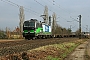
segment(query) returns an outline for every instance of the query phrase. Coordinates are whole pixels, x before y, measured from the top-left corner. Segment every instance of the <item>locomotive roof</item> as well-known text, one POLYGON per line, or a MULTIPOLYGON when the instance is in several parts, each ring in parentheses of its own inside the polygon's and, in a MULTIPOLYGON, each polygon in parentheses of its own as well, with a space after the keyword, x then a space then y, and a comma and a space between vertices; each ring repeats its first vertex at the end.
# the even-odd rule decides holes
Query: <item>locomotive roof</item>
POLYGON ((30 22, 38 22, 38 20, 36 19, 31 19, 26 21, 30 22))

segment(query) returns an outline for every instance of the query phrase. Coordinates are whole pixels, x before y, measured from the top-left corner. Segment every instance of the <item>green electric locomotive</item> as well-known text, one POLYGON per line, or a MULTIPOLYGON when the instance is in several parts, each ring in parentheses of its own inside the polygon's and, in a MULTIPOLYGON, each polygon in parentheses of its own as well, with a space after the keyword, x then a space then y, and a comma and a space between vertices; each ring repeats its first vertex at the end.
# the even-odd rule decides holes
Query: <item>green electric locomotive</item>
POLYGON ((42 23, 40 20, 40 22, 36 19, 29 19, 31 20, 24 21, 23 26, 23 37, 25 37, 25 39, 29 39, 42 38, 46 38, 51 36, 51 26, 47 25, 48 24, 42 23))

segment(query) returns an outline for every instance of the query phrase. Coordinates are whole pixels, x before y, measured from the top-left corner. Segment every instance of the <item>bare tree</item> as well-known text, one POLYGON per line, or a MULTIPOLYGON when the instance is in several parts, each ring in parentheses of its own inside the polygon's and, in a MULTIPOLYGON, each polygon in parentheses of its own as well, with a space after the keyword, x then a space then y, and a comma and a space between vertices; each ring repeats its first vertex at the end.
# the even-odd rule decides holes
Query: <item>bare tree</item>
POLYGON ((23 23, 25 18, 23 6, 20 6, 20 16, 19 14, 20 22, 20 32, 23 32, 23 23))

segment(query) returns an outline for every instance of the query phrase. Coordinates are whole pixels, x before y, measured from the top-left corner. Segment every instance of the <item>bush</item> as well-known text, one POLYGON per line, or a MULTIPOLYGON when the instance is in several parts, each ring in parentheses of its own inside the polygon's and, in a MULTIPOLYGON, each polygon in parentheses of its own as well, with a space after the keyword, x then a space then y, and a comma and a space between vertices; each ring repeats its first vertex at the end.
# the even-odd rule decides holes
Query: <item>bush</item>
POLYGON ((5 32, 0 30, 0 39, 2 39, 6 38, 6 33, 5 32))

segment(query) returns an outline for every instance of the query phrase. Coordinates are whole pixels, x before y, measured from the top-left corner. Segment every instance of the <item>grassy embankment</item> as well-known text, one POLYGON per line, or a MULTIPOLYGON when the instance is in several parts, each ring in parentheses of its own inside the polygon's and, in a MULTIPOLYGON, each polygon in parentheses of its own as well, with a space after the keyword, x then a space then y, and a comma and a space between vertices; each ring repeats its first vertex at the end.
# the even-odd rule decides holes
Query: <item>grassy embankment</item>
POLYGON ((77 41, 70 42, 66 42, 59 44, 55 44, 42 47, 32 50, 35 54, 34 50, 35 51, 37 51, 37 52, 39 56, 38 56, 40 59, 40 60, 44 59, 42 60, 63 60, 66 56, 67 58, 67 54, 68 55, 79 45, 85 41, 86 40, 75 40, 77 41), (42 56, 43 57, 39 57, 41 55, 38 53, 43 53, 41 54, 42 56))

